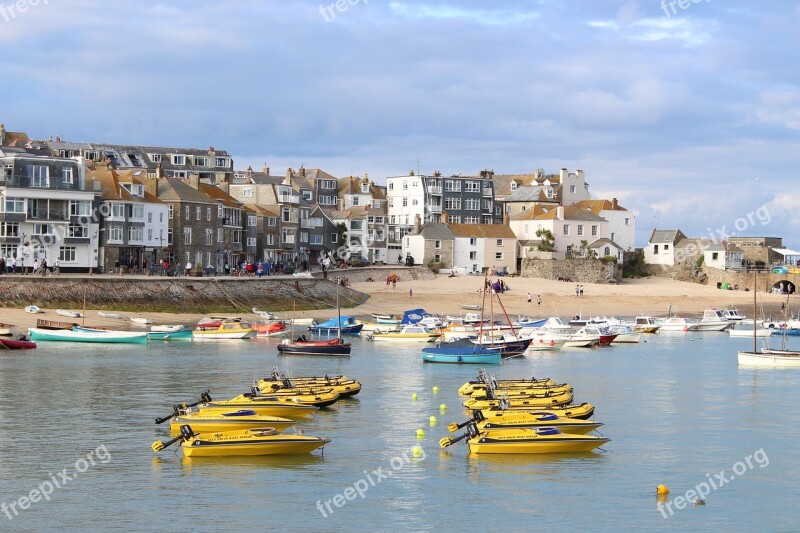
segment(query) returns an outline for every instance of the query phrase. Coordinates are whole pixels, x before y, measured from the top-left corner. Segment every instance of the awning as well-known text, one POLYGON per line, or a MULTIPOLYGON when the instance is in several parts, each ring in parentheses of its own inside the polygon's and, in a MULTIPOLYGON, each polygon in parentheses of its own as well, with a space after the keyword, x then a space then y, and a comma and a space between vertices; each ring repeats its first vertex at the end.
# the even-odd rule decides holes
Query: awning
POLYGON ((779 254, 785 256, 800 256, 800 252, 789 249, 781 248, 773 248, 773 252, 774 251, 779 254))

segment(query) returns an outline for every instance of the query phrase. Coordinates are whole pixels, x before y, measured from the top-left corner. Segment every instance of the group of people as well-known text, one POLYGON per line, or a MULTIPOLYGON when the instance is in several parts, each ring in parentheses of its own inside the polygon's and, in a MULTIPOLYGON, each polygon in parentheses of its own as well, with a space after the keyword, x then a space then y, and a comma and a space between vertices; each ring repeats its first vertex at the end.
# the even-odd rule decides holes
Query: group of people
MULTIPOLYGON (((52 265, 49 265, 46 258, 39 259, 35 258, 33 262, 32 271, 33 274, 38 274, 45 276, 49 273, 53 275, 60 275, 60 267, 59 260, 55 259, 52 265)), ((16 257, 10 257, 8 258, 0 257, 0 274, 16 274, 19 270, 23 274, 28 274, 28 267, 23 265, 18 266, 16 257)))
POLYGON ((583 285, 579 284, 577 285, 576 286, 575 291, 576 297, 583 297, 584 293, 584 289, 583 285))
MULTIPOLYGON (((542 302, 542 298, 540 294, 537 294, 537 299, 536 297, 537 302, 537 306, 539 306, 540 307, 542 302)), ((527 294, 527 303, 530 304, 532 303, 532 295, 529 291, 527 294)))

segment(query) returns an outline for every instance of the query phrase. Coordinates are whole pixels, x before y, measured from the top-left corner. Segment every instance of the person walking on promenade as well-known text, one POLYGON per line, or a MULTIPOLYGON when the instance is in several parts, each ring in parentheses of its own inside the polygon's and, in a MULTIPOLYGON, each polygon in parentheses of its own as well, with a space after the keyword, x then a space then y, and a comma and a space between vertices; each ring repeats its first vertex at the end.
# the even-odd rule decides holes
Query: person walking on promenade
POLYGON ((59 260, 57 257, 54 262, 53 271, 54 274, 56 275, 60 275, 60 265, 59 260))
POLYGON ((190 260, 187 260, 187 262, 185 268, 185 274, 187 277, 190 276, 192 267, 192 264, 190 260))

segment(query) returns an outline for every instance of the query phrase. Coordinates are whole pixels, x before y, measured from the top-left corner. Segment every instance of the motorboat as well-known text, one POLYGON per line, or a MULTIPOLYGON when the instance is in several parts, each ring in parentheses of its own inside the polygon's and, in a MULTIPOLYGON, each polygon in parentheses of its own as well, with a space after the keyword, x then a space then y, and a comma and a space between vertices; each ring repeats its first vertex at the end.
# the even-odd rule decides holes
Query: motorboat
POLYGON ((150 332, 175 332, 189 329, 185 325, 179 324, 173 325, 154 325, 150 327, 150 332))
POLYGON ((375 331, 379 332, 396 331, 400 331, 399 323, 397 324, 359 321, 363 326, 361 332, 362 337, 367 333, 370 333, 375 331))
POLYGON ((672 317, 665 319, 660 328, 660 331, 669 332, 678 332, 699 331, 699 325, 698 323, 682 317, 672 317))
POLYGON ((34 349, 37 347, 36 343, 32 341, 27 339, 24 335, 20 335, 21 338, 14 339, 6 338, 0 338, 0 350, 6 349, 11 350, 34 349))
POLYGON ((336 337, 329 339, 310 340, 302 335, 293 341, 285 339, 277 345, 277 349, 280 354, 287 355, 339 356, 349 356, 351 352, 351 343, 344 341, 341 337, 336 337))
POLYGON ((527 379, 497 380, 494 373, 488 374, 482 369, 478 372, 477 380, 465 382, 458 390, 458 393, 464 395, 470 395, 473 390, 490 386, 495 389, 510 387, 519 387, 523 388, 534 387, 546 388, 547 387, 553 387, 559 385, 551 378, 538 379, 534 377, 529 380, 527 379))
POLYGON ((205 321, 201 320, 193 331, 193 339, 198 340, 246 340, 256 336, 256 331, 249 322, 233 319, 225 319, 205 321))
POLYGON ((635 331, 631 326, 623 324, 613 324, 606 327, 610 333, 616 334, 616 338, 611 342, 616 343, 639 343, 641 338, 641 333, 635 331))
MULTIPOLYGON (((577 404, 546 408, 547 411, 561 417, 576 418, 586 420, 592 417, 594 413, 594 405, 587 403, 577 404)), ((507 401, 501 400, 499 404, 491 406, 487 409, 479 409, 485 414, 489 412, 532 412, 539 411, 542 409, 535 409, 525 406, 517 407, 508 403, 507 401)))
POLYGON ((77 331, 73 330, 59 329, 55 330, 51 329, 30 328, 29 333, 31 340, 48 341, 76 342, 99 343, 147 343, 147 332, 140 332, 114 331, 113 330, 91 331, 86 329, 77 331))
POLYGON ((57 309, 56 312, 57 315, 73 318, 82 318, 83 315, 80 312, 61 309, 57 309))
POLYGON ((509 409, 526 409, 537 410, 562 407, 572 401, 573 397, 573 393, 562 393, 553 395, 549 397, 539 398, 532 397, 528 398, 488 399, 483 399, 479 400, 471 398, 464 402, 463 406, 471 410, 478 410, 489 409, 493 407, 500 407, 502 402, 508 402, 509 409))
POLYGON ((597 346, 600 342, 600 337, 599 333, 597 334, 590 333, 584 330, 583 332, 567 333, 563 335, 567 338, 563 346, 567 348, 585 348, 597 346))
POLYGON ((273 322, 265 324, 256 324, 254 327, 259 337, 267 337, 288 335, 291 332, 284 322, 273 322))
POLYGON ((736 322, 725 317, 724 310, 720 309, 711 308, 705 310, 702 318, 699 324, 699 331, 724 331, 733 326, 736 322))
POLYGON ((724 318, 732 321, 741 322, 745 317, 735 308, 726 308, 722 310, 724 318))
POLYGON ((588 325, 579 329, 575 334, 577 337, 597 337, 597 343, 600 345, 609 345, 616 339, 617 335, 609 332, 596 326, 588 325))
POLYGON ((467 426, 467 432, 459 437, 453 438, 446 437, 440 440, 440 447, 445 448, 461 440, 466 439, 471 454, 535 454, 585 452, 590 451, 609 442, 609 438, 599 436, 564 433, 555 427, 547 427, 494 430, 479 430, 474 422, 467 426))
POLYGON ((402 327, 400 331, 393 332, 389 331, 374 331, 366 337, 369 340, 377 342, 427 342, 439 336, 437 332, 432 332, 419 325, 409 324, 402 327))
POLYGON ((308 387, 323 387, 332 388, 338 392, 342 398, 357 395, 361 389, 361 382, 342 375, 336 376, 325 376, 289 377, 281 373, 275 365, 271 375, 268 379, 262 379, 258 381, 258 385, 262 390, 269 389, 276 385, 287 387, 303 386, 308 387))
POLYGON ((131 321, 138 325, 148 325, 153 323, 153 321, 151 318, 143 317, 130 317, 131 321))
POLYGON ((471 346, 448 346, 453 343, 444 343, 437 347, 427 347, 422 349, 422 358, 424 362, 433 363, 475 364, 501 364, 502 358, 499 351, 489 350, 479 345, 472 344, 471 346))
POLYGON ((436 329, 442 327, 442 322, 439 316, 430 314, 423 309, 418 308, 416 309, 408 310, 404 312, 401 322, 400 321, 401 326, 409 324, 418 324, 429 329, 436 329))
POLYGON ((170 331, 153 331, 147 332, 147 339, 151 341, 192 341, 194 337, 193 331, 189 329, 182 329, 184 330, 170 331))
POLYGON ((529 351, 556 351, 562 348, 569 339, 568 335, 538 328, 526 328, 520 330, 518 334, 522 338, 529 339, 530 343, 527 349, 529 351))
POLYGON ((197 433, 188 425, 183 425, 180 429, 181 435, 167 442, 155 441, 151 447, 156 452, 160 451, 178 441, 185 457, 210 457, 275 455, 308 453, 329 443, 330 439, 294 434, 283 434, 273 429, 250 429, 217 433, 197 433))
POLYGON ((315 325, 309 326, 309 332, 322 335, 328 335, 337 334, 346 335, 344 334, 358 335, 363 328, 363 323, 359 323, 353 316, 346 316, 342 316, 333 318, 315 325))
POLYGON ((563 322, 563 320, 559 317, 548 317, 545 321, 540 327, 540 328, 551 331, 558 331, 573 330, 572 326, 563 322))
POLYGON ((495 389, 490 387, 484 388, 475 388, 470 395, 471 398, 479 399, 497 399, 501 396, 511 399, 524 398, 549 398, 557 395, 566 394, 573 394, 573 387, 567 383, 544 388, 534 387, 527 388, 523 387, 514 387, 499 389, 495 389))
POLYGON ((539 328, 546 323, 547 319, 535 319, 528 317, 524 316, 520 316, 517 321, 513 322, 512 325, 516 328, 539 328))
POLYGON ((170 425, 170 436, 177 436, 180 432, 180 426, 190 424, 197 433, 208 433, 240 430, 270 428, 281 431, 294 425, 296 421, 280 417, 257 415, 255 411, 246 409, 226 412, 204 412, 191 407, 183 408, 175 405, 173 413, 165 417, 155 419, 156 425, 169 421, 170 425))
POLYGON ((209 391, 201 393, 200 402, 192 404, 202 411, 228 412, 243 409, 255 410, 257 415, 275 416, 293 419, 302 418, 317 411, 319 407, 311 404, 301 403, 290 397, 266 396, 258 396, 256 400, 252 394, 241 395, 229 400, 212 400, 209 391))
POLYGON ((35 305, 29 305, 24 308, 25 312, 32 314, 34 314, 45 313, 42 309, 35 305))
POLYGON ((12 330, 16 327, 14 325, 6 323, 0 323, 0 337, 3 336, 9 336, 13 334, 12 330))
POLYGON ((473 325, 456 323, 448 323, 446 326, 436 329, 431 330, 431 333, 434 333, 445 342, 449 342, 453 340, 467 338, 475 338, 478 334, 478 330, 473 325))
POLYGON ((656 333, 661 327, 661 323, 659 323, 657 318, 650 316, 637 316, 635 318, 633 328, 635 332, 644 333, 656 333))
POLYGON ((586 434, 599 428, 604 424, 590 420, 584 420, 576 418, 562 417, 550 411, 534 411, 530 412, 520 411, 489 411, 485 412, 478 410, 472 412, 472 418, 466 422, 460 424, 452 423, 448 425, 448 431, 455 432, 472 422, 476 423, 478 431, 546 427, 556 427, 564 433, 577 434, 586 434))

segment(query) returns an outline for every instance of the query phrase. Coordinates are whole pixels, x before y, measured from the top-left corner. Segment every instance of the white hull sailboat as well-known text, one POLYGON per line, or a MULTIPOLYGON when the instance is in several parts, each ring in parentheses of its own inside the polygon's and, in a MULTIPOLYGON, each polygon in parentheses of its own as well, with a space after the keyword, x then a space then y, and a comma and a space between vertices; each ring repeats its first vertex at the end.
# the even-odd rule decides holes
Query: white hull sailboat
MULTIPOLYGON (((762 348, 759 352, 757 346, 757 329, 754 322, 752 333, 753 337, 753 351, 738 351, 737 356, 739 366, 782 368, 800 368, 800 351, 786 349, 785 343, 786 339, 785 334, 783 337, 783 345, 781 349, 762 348)), ((757 304, 756 300, 757 290, 757 273, 754 273, 754 316, 756 316, 756 310, 757 304)))

